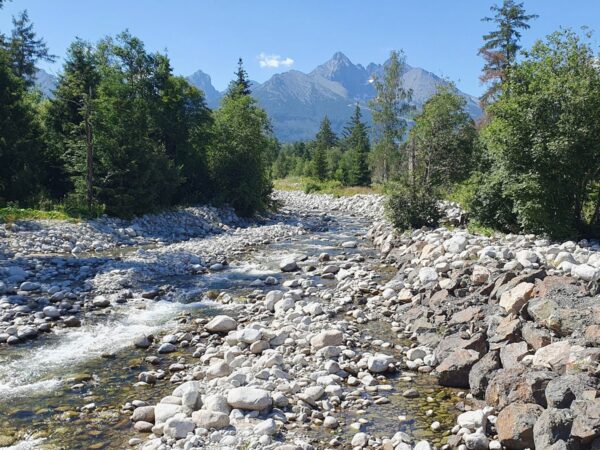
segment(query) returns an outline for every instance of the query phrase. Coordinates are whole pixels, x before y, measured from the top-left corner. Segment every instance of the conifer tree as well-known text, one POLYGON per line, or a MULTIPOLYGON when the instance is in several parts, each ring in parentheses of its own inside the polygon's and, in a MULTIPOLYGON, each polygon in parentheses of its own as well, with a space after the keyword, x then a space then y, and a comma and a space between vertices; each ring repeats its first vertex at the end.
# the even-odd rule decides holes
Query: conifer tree
POLYGON ((370 184, 371 178, 368 159, 370 151, 370 146, 367 127, 362 121, 362 115, 359 104, 357 103, 349 124, 345 130, 345 146, 347 150, 348 167, 347 183, 353 185, 366 186, 370 184))
POLYGON ((243 61, 241 57, 240 57, 237 64, 238 66, 236 71, 234 80, 232 80, 228 88, 226 96, 227 95, 232 97, 237 96, 251 95, 250 82, 246 71, 243 66, 243 61))
POLYGON ((521 30, 530 29, 529 21, 539 16, 534 14, 526 14, 523 2, 519 3, 514 0, 503 0, 502 6, 494 5, 489 9, 494 13, 494 17, 484 17, 482 21, 495 23, 498 28, 483 36, 484 44, 478 52, 485 59, 481 81, 489 84, 488 88, 481 98, 482 105, 489 105, 495 101, 505 85, 510 69, 515 63, 517 54, 520 48, 519 42, 521 37, 521 30))
POLYGON ((53 62, 56 57, 50 54, 47 45, 43 39, 37 38, 31 22, 29 18, 27 10, 23 10, 17 17, 13 17, 13 29, 9 41, 5 44, 8 48, 11 58, 11 63, 13 70, 16 75, 24 80, 28 88, 33 86, 36 69, 36 63, 39 61, 46 61, 53 62))
POLYGON ((328 117, 326 115, 320 124, 320 128, 316 135, 315 146, 312 163, 314 175, 321 181, 326 180, 329 174, 327 152, 337 144, 337 137, 331 128, 331 123, 328 117))

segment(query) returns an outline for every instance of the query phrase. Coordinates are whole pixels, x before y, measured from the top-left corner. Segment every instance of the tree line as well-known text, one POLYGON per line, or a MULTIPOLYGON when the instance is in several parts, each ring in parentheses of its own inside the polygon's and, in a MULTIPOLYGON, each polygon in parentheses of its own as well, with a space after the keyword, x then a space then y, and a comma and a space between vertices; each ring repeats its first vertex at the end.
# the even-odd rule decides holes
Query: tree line
POLYGON ((450 82, 441 85, 419 112, 411 108, 411 92, 402 85, 403 53, 393 52, 382 76, 375 80, 376 95, 369 105, 373 118, 373 129, 368 132, 361 121, 358 107, 342 139, 336 139, 325 117, 314 142, 286 145, 275 163, 275 176, 306 175, 321 179, 335 179, 345 184, 383 183, 388 194, 388 213, 393 223, 400 229, 436 224, 439 219, 438 201, 448 198, 458 200, 469 213, 472 222, 504 232, 530 232, 544 234, 553 238, 600 237, 600 58, 591 43, 590 34, 562 29, 536 42, 531 48, 522 49, 521 35, 538 15, 527 13, 522 2, 506 0, 491 7, 492 16, 481 19, 495 27, 483 36, 484 42, 478 53, 485 59, 481 79, 487 88, 480 99, 484 114, 476 123, 465 112, 466 103, 450 82), (355 179, 349 173, 362 174, 355 179))
POLYGON ((9 36, 0 35, 0 204, 36 207, 60 203, 73 210, 88 214, 101 212, 124 217, 145 213, 174 205, 207 201, 231 204, 241 215, 250 215, 267 207, 271 188, 270 172, 271 156, 276 145, 267 116, 252 97, 247 76, 240 59, 237 71, 218 109, 211 111, 206 105, 204 94, 182 77, 174 75, 169 59, 165 54, 148 52, 141 40, 127 32, 92 43, 77 39, 70 46, 52 99, 43 98, 34 88, 36 65, 40 60, 54 60, 44 41, 36 36, 27 12, 13 19, 13 30, 9 36))

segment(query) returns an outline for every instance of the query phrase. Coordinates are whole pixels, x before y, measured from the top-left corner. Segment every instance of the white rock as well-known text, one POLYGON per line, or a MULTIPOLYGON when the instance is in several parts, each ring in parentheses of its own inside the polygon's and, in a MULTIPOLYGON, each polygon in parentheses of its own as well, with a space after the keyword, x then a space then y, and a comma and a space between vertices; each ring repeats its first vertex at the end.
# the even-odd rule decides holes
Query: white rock
POLYGON ((581 265, 576 265, 572 267, 571 271, 571 275, 576 277, 585 281, 597 281, 600 277, 600 269, 591 266, 587 264, 579 264, 581 265))
POLYGON ((186 437, 188 433, 192 433, 195 428, 195 424, 191 419, 183 417, 172 417, 166 421, 163 431, 164 435, 176 439, 181 439, 186 437))
POLYGON ((263 421, 256 425, 253 430, 254 434, 259 435, 264 435, 271 436, 277 433, 277 426, 275 422, 272 418, 263 421))
POLYGON ((352 447, 366 447, 368 443, 368 436, 366 433, 360 432, 354 435, 351 442, 352 447))
POLYGON ((376 355, 369 357, 367 365, 368 370, 373 373, 381 373, 389 370, 389 366, 395 359, 391 356, 383 354, 376 354, 376 355))
POLYGON ((438 274, 435 268, 429 267, 424 267, 419 270, 418 276, 422 284, 427 284, 432 283, 438 280, 438 274))
POLYGON ((169 419, 175 416, 183 411, 182 406, 173 404, 165 403, 158 403, 154 409, 155 422, 156 424, 165 422, 169 419))
POLYGON ((237 322, 232 318, 228 316, 224 315, 218 315, 213 318, 210 322, 206 324, 205 328, 208 332, 215 333, 223 333, 231 331, 237 329, 237 322))
POLYGON ((467 237, 460 235, 455 235, 450 239, 445 241, 443 245, 445 251, 454 254, 458 254, 465 250, 467 243, 467 237))

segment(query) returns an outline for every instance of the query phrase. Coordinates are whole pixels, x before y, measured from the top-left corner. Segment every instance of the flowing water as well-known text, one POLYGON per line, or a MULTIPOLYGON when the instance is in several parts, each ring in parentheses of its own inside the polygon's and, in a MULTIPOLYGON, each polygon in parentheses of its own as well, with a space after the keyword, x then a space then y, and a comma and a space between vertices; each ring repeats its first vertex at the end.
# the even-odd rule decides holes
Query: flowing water
MULTIPOLYGON (((0 348, 0 448, 96 449, 125 448, 129 439, 135 435, 127 415, 120 412, 123 404, 134 399, 155 402, 174 388, 165 380, 152 387, 134 386, 139 372, 155 369, 144 357, 155 354, 132 347, 132 338, 143 334, 161 335, 187 324, 191 327, 194 318, 214 314, 224 307, 208 301, 204 294, 210 290, 225 291, 236 299, 254 290, 250 285, 253 280, 274 275, 280 282, 289 275, 279 273, 278 262, 289 256, 306 256, 309 262, 322 253, 360 253, 372 264, 377 264, 375 250, 363 245, 357 249, 341 249, 340 243, 364 235, 370 225, 367 221, 350 218, 339 218, 327 229, 264 245, 248 253, 244 259, 233 262, 222 272, 193 276, 169 277, 156 283, 168 282, 176 288, 172 301, 130 302, 119 306, 109 313, 98 314, 95 321, 85 323, 79 328, 67 328, 20 346, 0 348)), ((389 403, 371 406, 362 417, 368 421, 364 428, 371 433, 390 436, 401 430, 410 432, 416 437, 431 437, 430 424, 435 419, 450 427, 455 415, 454 406, 457 400, 454 392, 436 386, 433 379, 424 375, 409 384, 398 376, 388 379, 393 388, 389 403), (422 393, 421 397, 409 400, 399 394, 408 387, 414 387, 422 393), (425 416, 428 409, 434 409, 433 416, 425 416), (397 417, 403 415, 408 417, 403 423, 397 417)), ((389 340, 392 335, 387 324, 370 322, 363 331, 376 338, 389 340)), ((161 357, 161 367, 165 369, 180 358, 192 363, 191 348, 161 357)), ((326 440, 330 434, 320 430, 313 435, 320 440, 326 440)), ((342 415, 348 424, 358 418, 349 412, 342 415)), ((333 285, 335 281, 320 281, 333 285)))

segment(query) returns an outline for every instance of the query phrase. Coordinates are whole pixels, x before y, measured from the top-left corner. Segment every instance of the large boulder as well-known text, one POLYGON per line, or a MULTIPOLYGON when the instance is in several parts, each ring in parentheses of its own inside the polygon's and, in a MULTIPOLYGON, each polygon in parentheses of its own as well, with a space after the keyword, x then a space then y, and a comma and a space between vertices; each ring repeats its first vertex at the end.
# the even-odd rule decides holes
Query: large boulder
POLYGON ((549 382, 545 390, 545 395, 548 403, 548 407, 561 408, 569 408, 575 399, 582 398, 585 392, 595 393, 598 386, 597 380, 586 373, 579 373, 559 376, 549 382))
POLYGON ((439 378, 439 382, 442 386, 468 388, 469 386, 469 372, 474 365, 479 359, 479 354, 477 351, 464 349, 457 349, 452 352, 437 366, 436 371, 439 378))
POLYGON ((526 283, 521 283, 515 287, 503 293, 500 298, 499 305, 505 309, 509 313, 518 314, 525 305, 526 305, 530 298, 534 288, 534 284, 525 282, 526 283))
POLYGON ((163 434, 168 437, 175 439, 181 439, 186 437, 188 433, 193 433, 195 426, 194 422, 190 418, 182 417, 176 416, 178 417, 173 417, 167 420, 163 429, 163 434))
POLYGON ((272 398, 270 393, 262 389, 247 387, 238 387, 228 391, 227 396, 227 403, 233 408, 248 410, 253 410, 260 411, 270 409, 272 405, 272 398))
POLYGON ((548 408, 544 410, 536 422, 533 430, 534 434, 535 449, 544 449, 548 448, 559 441, 567 442, 570 438, 573 421, 573 415, 571 410, 567 409, 548 408))
POLYGON ((469 386, 473 395, 478 398, 482 398, 484 395, 490 380, 494 375, 495 371, 501 367, 499 355, 497 351, 491 351, 482 357, 478 362, 474 364, 469 374, 469 386))
POLYGON ((571 350, 571 346, 568 341, 559 341, 554 343, 553 343, 539 349, 535 353, 532 362, 534 367, 548 368, 560 373, 564 373, 570 357, 571 350))
POLYGON ((523 341, 519 342, 508 344, 500 348, 500 358, 503 368, 509 369, 514 368, 518 368, 522 366, 521 361, 528 353, 528 347, 526 342, 523 341))
POLYGON ((497 433, 501 444, 510 450, 521 450, 535 448, 534 437, 534 427, 539 417, 543 413, 543 408, 536 404, 516 403, 507 406, 499 412, 496 422, 497 433))
POLYGON ((229 415, 222 412, 211 411, 205 410, 200 410, 192 413, 192 419, 197 427, 204 428, 208 430, 213 429, 220 429, 228 427, 230 422, 229 415))
POLYGON ((600 436, 600 399, 595 399, 591 400, 576 400, 572 403, 571 410, 572 410, 574 419, 571 434, 585 444, 589 444, 590 443, 600 436))
POLYGON ((542 370, 506 369, 499 369, 489 382, 485 395, 486 404, 501 409, 510 404, 518 402, 523 403, 536 403, 544 407, 548 404, 545 395, 545 389, 550 380, 557 376, 553 372, 542 370))
POLYGON ((208 332, 213 333, 226 333, 233 330, 237 329, 237 322, 232 318, 226 315, 219 315, 214 317, 211 321, 206 324, 205 328, 208 332))
POLYGON ((565 277, 548 277, 542 282, 538 283, 533 298, 529 301, 527 310, 529 315, 534 319, 536 323, 564 337, 569 336, 574 332, 581 332, 588 326, 594 324, 600 324, 600 307, 596 298, 585 295, 585 291, 571 278, 565 277))

